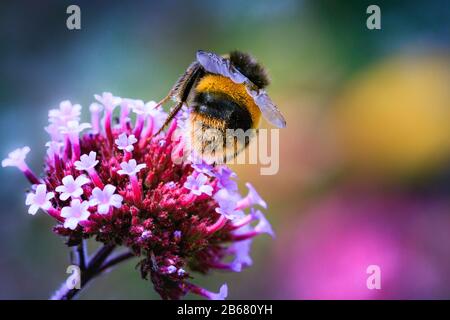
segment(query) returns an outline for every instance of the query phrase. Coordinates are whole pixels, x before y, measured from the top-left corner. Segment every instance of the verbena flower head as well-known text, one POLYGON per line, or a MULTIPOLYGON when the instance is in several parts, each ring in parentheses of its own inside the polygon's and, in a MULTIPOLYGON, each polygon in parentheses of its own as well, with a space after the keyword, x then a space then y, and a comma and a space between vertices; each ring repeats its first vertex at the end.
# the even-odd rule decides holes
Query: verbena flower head
POLYGON ((249 191, 246 197, 239 194, 236 179, 237 175, 224 165, 212 166, 203 162, 194 164, 189 157, 183 157, 184 148, 183 131, 187 110, 173 120, 167 129, 157 136, 153 135, 168 115, 160 109, 155 109, 155 103, 116 97, 109 93, 95 96, 96 102, 90 105, 91 124, 80 123, 81 106, 65 101, 56 109, 49 113, 50 124, 46 129, 51 138, 42 176, 38 178, 25 164, 25 157, 30 150, 26 147, 12 152, 2 165, 19 167, 34 186, 25 200, 32 215, 39 209, 46 211, 57 222, 54 231, 67 239, 67 245, 72 246, 80 244, 82 239, 91 238, 108 245, 120 245, 128 247, 140 260, 138 265, 143 278, 151 280, 156 291, 165 299, 178 299, 190 292, 211 299, 224 299, 229 291, 227 285, 223 285, 217 294, 193 284, 193 272, 206 274, 215 269, 237 272, 253 264, 250 255, 251 242, 255 236, 265 233, 273 236, 273 230, 261 211, 256 210, 254 206, 266 208, 266 204, 251 185, 247 185, 249 191), (120 105, 120 116, 117 124, 113 118, 113 110, 120 105), (136 120, 132 121, 128 115, 134 110, 136 120))

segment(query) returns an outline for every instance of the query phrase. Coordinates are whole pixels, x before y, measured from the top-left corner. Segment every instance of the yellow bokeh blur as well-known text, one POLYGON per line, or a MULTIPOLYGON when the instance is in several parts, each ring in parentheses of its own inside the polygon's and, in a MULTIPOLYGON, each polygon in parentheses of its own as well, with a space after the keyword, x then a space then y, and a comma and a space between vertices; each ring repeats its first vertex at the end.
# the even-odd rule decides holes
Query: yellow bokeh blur
POLYGON ((436 54, 430 55, 398 56, 385 61, 369 69, 354 79, 337 99, 331 114, 334 137, 345 161, 351 167, 371 172, 407 176, 419 174, 440 166, 450 158, 450 108, 449 103, 450 61, 447 57, 436 54))

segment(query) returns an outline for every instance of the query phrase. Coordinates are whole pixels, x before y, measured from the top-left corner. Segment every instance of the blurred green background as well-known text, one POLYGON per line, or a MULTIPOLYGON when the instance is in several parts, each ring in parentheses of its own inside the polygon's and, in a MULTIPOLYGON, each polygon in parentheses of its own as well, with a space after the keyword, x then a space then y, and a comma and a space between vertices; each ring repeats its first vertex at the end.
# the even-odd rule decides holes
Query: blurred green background
MULTIPOLYGON (((448 1, 376 1, 381 8, 382 30, 368 30, 366 8, 374 1, 239 1, 235 0, 199 1, 60 1, 1 1, 0 6, 0 116, 1 156, 22 145, 30 145, 29 165, 38 173, 42 167, 47 135, 43 129, 47 122, 47 111, 66 99, 83 104, 85 121, 88 117, 87 107, 97 92, 110 91, 119 96, 155 100, 162 98, 177 78, 194 59, 196 50, 201 49, 222 53, 236 49, 250 52, 268 68, 272 81, 268 92, 285 115, 289 126, 280 133, 280 172, 274 176, 260 176, 258 166, 235 166, 241 186, 248 180, 258 189, 269 205, 267 216, 273 223, 278 238, 259 237, 254 242, 254 266, 238 274, 216 272, 207 277, 197 277, 196 282, 214 291, 224 282, 229 283, 229 298, 241 299, 354 298, 450 298, 450 107, 449 103, 450 63, 450 7, 448 1), (382 289, 373 291, 365 288, 366 266, 377 263, 382 269, 382 289), (66 28, 66 7, 77 3, 81 9, 82 30, 72 32, 66 28)), ((0 299, 46 299, 66 276, 68 250, 61 239, 51 232, 52 221, 44 215, 28 216, 24 201, 28 184, 18 171, 7 168, 0 170, 0 299)), ((131 260, 93 283, 80 297, 86 299, 158 299, 150 283, 142 281, 131 260)))

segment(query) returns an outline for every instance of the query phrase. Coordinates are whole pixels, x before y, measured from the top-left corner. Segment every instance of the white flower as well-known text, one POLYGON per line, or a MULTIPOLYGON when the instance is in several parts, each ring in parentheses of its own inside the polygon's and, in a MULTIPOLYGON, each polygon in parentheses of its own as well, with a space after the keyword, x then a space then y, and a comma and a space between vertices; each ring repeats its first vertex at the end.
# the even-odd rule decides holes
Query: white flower
POLYGON ((230 246, 228 250, 235 255, 234 259, 231 264, 232 268, 235 272, 239 272, 241 271, 243 267, 251 266, 252 264, 252 260, 250 256, 250 251, 253 238, 241 241, 235 242, 230 246))
POLYGON ((48 115, 50 123, 53 123, 59 126, 63 126, 70 121, 78 121, 81 113, 81 105, 77 104, 73 105, 69 100, 65 100, 60 103, 59 109, 54 109, 50 110, 48 115))
POLYGON ((145 106, 146 110, 146 114, 153 118, 153 128, 158 129, 163 125, 167 118, 167 114, 164 110, 163 108, 159 107, 160 108, 155 108, 157 104, 155 101, 149 101, 145 106))
POLYGON ((109 111, 111 111, 117 106, 120 104, 122 99, 119 97, 113 96, 112 93, 108 92, 102 92, 104 93, 100 96, 101 95, 94 95, 95 99, 104 105, 105 109, 109 111))
POLYGON ((266 209, 267 208, 267 204, 258 193, 255 189, 250 183, 246 183, 246 185, 249 191, 247 198, 249 198, 250 205, 258 205, 266 209))
POLYGON ((183 186, 187 189, 191 190, 191 193, 196 195, 200 195, 204 193, 210 196, 212 195, 213 187, 207 184, 208 180, 208 177, 202 173, 201 173, 194 177, 193 175, 188 176, 186 181, 183 186))
POLYGON ((30 151, 31 150, 28 146, 24 146, 26 147, 16 149, 8 154, 8 158, 5 158, 2 162, 2 167, 14 166, 19 168, 23 168, 25 166, 25 162, 26 156, 30 151))
POLYGON ((84 154, 80 156, 80 161, 75 161, 74 164, 76 169, 80 171, 86 170, 87 171, 95 167, 99 162, 96 158, 96 152, 92 151, 88 155, 84 154))
POLYGON ((175 266, 171 265, 166 268, 166 273, 169 274, 175 273, 177 270, 177 268, 175 266))
POLYGON ((133 100, 131 105, 132 111, 139 115, 148 115, 150 110, 152 107, 153 106, 148 103, 146 104, 141 100, 133 100))
POLYGON ((115 140, 116 145, 117 145, 119 150, 124 150, 128 152, 130 152, 134 150, 133 144, 137 142, 137 140, 133 134, 127 137, 126 133, 123 133, 119 135, 118 139, 115 140))
POLYGON ((93 189, 91 198, 89 202, 91 206, 98 205, 98 214, 107 214, 111 206, 119 209, 122 205, 123 197, 117 194, 114 194, 116 187, 110 184, 109 184, 104 187, 103 191, 97 187, 93 189))
POLYGON ((155 108, 158 104, 154 101, 150 101, 146 103, 145 103, 141 100, 134 100, 132 104, 131 105, 132 110, 137 114, 143 115, 147 115, 152 116, 156 114, 156 111, 162 110, 162 107, 161 109, 155 108))
POLYGON ((90 181, 88 178, 83 175, 78 176, 74 181, 74 179, 72 175, 67 175, 69 176, 66 176, 62 179, 63 185, 59 186, 55 188, 55 191, 61 193, 59 198, 64 201, 68 199, 70 197, 75 198, 79 197, 83 194, 83 190, 81 187, 85 184, 89 183, 90 181))
POLYGON ((275 234, 271 226, 271 225, 262 212, 259 210, 253 211, 255 210, 251 210, 251 214, 254 215, 255 218, 259 220, 258 224, 254 227, 254 230, 259 233, 265 233, 269 234, 272 238, 275 238, 275 234))
POLYGON ((236 209, 239 198, 239 193, 231 192, 226 189, 221 189, 215 193, 214 198, 219 206, 214 210, 218 213, 223 215, 228 219, 232 220, 238 217, 242 214, 242 211, 236 209))
POLYGON ((54 198, 54 193, 52 192, 48 192, 47 194, 47 188, 45 184, 38 184, 35 193, 28 193, 26 199, 26 205, 30 206, 28 212, 30 214, 35 215, 38 209, 40 208, 44 210, 48 210, 52 205, 50 201, 50 199, 54 198))
POLYGON ((215 177, 216 175, 215 171, 214 173, 214 168, 213 166, 208 164, 202 160, 200 163, 194 163, 194 161, 191 165, 195 170, 196 172, 205 174, 206 175, 210 177, 215 177))
POLYGON ((91 124, 87 123, 81 123, 81 125, 78 121, 74 120, 75 121, 68 121, 66 125, 62 126, 59 128, 61 133, 66 134, 72 135, 76 135, 76 136, 84 130, 88 128, 91 128, 91 124))
POLYGON ((220 287, 219 292, 220 293, 206 292, 206 294, 210 300, 224 300, 228 295, 228 289, 227 284, 224 284, 220 287))
POLYGON ((131 159, 127 162, 125 162, 125 161, 120 164, 121 168, 121 170, 118 170, 118 174, 122 175, 126 175, 133 176, 137 174, 140 170, 146 167, 146 164, 139 164, 138 166, 135 159, 131 159))
POLYGON ((238 202, 237 207, 239 209, 243 209, 257 205, 258 205, 264 208, 267 208, 267 204, 258 193, 255 189, 250 183, 246 183, 246 185, 249 191, 248 192, 247 196, 238 202))
POLYGON ((88 219, 91 213, 88 210, 89 206, 89 202, 85 201, 81 202, 78 198, 71 201, 70 206, 62 208, 61 213, 61 217, 65 217, 64 227, 73 230, 75 229, 80 221, 84 221, 88 219))
POLYGON ((58 155, 58 157, 61 153, 61 148, 62 148, 64 144, 60 142, 54 141, 50 141, 46 143, 45 146, 48 147, 47 152, 47 156, 52 159, 53 159, 55 155, 58 155))
POLYGON ((62 140, 63 137, 61 133, 60 132, 60 125, 58 125, 53 123, 43 128, 45 129, 45 130, 50 136, 53 141, 58 141, 62 140))
POLYGON ((133 109, 134 103, 138 100, 127 98, 123 98, 121 102, 120 106, 126 110, 129 111, 129 109, 133 109))
POLYGON ((91 113, 99 113, 103 110, 103 106, 101 104, 97 103, 96 104, 95 102, 90 105, 89 109, 91 113))

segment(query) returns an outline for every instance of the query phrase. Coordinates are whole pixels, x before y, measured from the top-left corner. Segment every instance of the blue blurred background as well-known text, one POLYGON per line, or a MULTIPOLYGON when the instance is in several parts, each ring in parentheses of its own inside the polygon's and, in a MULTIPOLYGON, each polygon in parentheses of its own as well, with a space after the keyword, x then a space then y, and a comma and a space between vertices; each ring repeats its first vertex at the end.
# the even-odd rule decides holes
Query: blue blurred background
MULTIPOLYGON (((450 58, 449 54, 450 10, 448 1, 376 1, 381 8, 382 30, 368 30, 366 8, 374 1, 239 1, 235 0, 197 1, 60 1, 1 1, 0 6, 0 155, 5 158, 11 150, 24 145, 30 145, 29 165, 37 172, 41 170, 45 153, 47 111, 66 99, 83 105, 87 121, 87 108, 95 93, 110 91, 119 96, 155 100, 162 98, 177 78, 194 58, 197 48, 222 53, 235 49, 248 51, 266 65, 273 80, 268 92, 286 116, 289 128, 281 130, 280 171, 276 176, 260 176, 258 166, 235 166, 242 186, 248 180, 257 188, 269 204, 268 216, 277 234, 276 241, 261 237, 254 241, 254 266, 238 274, 216 272, 209 277, 197 277, 196 282, 214 290, 225 281, 229 284, 229 299, 347 299, 450 298, 450 58), (81 9, 82 30, 71 31, 66 28, 66 7, 77 3, 81 9), (367 290, 366 269, 371 263, 381 266, 382 290, 367 290)), ((24 201, 28 184, 18 171, 6 168, 0 170, 0 299, 46 299, 65 277, 68 251, 61 238, 51 233, 52 221, 44 215, 28 216, 24 201)), ((158 299, 149 282, 141 280, 133 260, 94 282, 80 297, 86 299, 158 299)))

